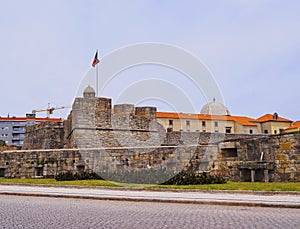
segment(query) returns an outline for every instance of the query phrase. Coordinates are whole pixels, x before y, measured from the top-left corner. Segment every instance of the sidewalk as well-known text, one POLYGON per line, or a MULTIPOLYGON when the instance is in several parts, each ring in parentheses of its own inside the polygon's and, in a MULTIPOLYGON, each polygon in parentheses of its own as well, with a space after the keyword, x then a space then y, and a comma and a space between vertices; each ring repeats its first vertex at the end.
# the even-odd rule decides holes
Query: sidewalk
POLYGON ((120 189, 114 188, 102 188, 70 187, 40 186, 29 185, 31 186, 23 185, 10 185, 0 184, 0 195, 7 195, 33 196, 48 197, 77 198, 87 199, 104 200, 135 201, 160 202, 177 203, 204 204, 230 205, 237 206, 275 207, 290 208, 300 208, 300 195, 292 195, 280 193, 281 194, 237 193, 223 191, 219 192, 195 191, 176 191, 160 190, 162 191, 120 189))

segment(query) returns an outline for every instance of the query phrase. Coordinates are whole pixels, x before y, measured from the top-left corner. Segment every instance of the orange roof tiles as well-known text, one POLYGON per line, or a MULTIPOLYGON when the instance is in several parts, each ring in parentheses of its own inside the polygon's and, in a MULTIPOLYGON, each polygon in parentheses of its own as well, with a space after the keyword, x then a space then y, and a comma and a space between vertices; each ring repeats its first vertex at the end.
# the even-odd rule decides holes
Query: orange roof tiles
POLYGON ((292 126, 286 129, 288 130, 300 128, 300 121, 296 121, 291 125, 292 126))
POLYGON ((157 118, 162 118, 181 119, 202 120, 216 120, 229 121, 233 121, 245 126, 255 126, 257 125, 252 122, 254 122, 257 120, 248 117, 240 116, 235 116, 217 115, 197 114, 178 113, 172 112, 157 112, 157 118))
POLYGON ((157 118, 168 118, 177 119, 181 118, 190 119, 198 119, 198 115, 196 114, 179 113, 171 112, 157 112, 157 118))
POLYGON ((60 118, 33 118, 17 117, 0 117, 0 121, 24 121, 29 120, 44 121, 60 122, 64 121, 60 118))
POLYGON ((300 121, 295 121, 292 125, 292 127, 300 127, 300 121))
POLYGON ((255 121, 255 119, 249 118, 250 117, 240 116, 229 116, 233 119, 232 120, 244 126, 258 126, 254 123, 255 121))
POLYGON ((260 117, 261 118, 256 119, 256 122, 263 122, 270 121, 285 122, 293 122, 290 120, 286 119, 279 116, 278 116, 277 120, 274 120, 273 115, 271 114, 266 114, 260 117))

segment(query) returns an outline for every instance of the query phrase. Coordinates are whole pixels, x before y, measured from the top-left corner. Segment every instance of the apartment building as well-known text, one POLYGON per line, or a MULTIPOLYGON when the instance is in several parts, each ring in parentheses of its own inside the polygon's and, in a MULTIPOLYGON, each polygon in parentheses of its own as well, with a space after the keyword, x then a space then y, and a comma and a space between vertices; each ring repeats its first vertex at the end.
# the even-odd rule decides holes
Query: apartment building
POLYGON ((37 124, 38 123, 47 121, 58 122, 62 122, 62 118, 36 118, 35 115, 30 114, 25 117, 0 117, 0 140, 3 140, 6 144, 7 145, 12 145, 20 147, 23 145, 25 135, 26 127, 26 126, 31 125, 37 124))

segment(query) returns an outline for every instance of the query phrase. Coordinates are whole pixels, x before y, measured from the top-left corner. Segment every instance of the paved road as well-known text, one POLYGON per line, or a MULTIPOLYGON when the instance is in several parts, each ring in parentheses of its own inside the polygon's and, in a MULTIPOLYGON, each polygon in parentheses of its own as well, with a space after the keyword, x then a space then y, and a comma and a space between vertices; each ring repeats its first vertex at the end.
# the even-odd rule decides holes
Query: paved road
POLYGON ((124 201, 118 201, 58 198, 37 197, 13 196, 0 195, 0 228, 103 228, 209 228, 287 228, 291 229, 300 227, 300 209, 283 208, 244 207, 236 206, 205 205, 166 203, 136 202, 124 201))
POLYGON ((221 193, 193 192, 149 191, 142 190, 141 191, 113 189, 87 188, 75 188, 55 187, 33 186, 11 185, 0 185, 0 194, 11 194, 44 196, 67 197, 74 197, 108 200, 124 200, 147 201, 187 203, 192 203, 234 205, 259 206, 288 207, 300 208, 300 195, 264 195, 221 193))

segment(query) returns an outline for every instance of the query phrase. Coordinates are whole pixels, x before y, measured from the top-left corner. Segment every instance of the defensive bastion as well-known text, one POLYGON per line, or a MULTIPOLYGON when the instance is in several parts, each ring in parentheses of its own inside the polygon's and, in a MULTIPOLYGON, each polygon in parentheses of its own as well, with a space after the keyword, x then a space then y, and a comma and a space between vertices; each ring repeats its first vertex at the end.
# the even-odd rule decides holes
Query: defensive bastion
POLYGON ((38 125, 30 126, 26 129, 26 135, 22 151, 6 151, 0 153, 0 177, 52 177, 62 172, 115 171, 124 172, 128 171, 169 170, 176 172, 186 169, 199 174, 204 171, 222 175, 229 180, 246 181, 300 181, 300 133, 290 134, 267 135, 231 134, 173 131, 168 132, 156 121, 156 107, 136 107, 130 104, 118 104, 112 109, 111 99, 96 97, 94 90, 90 87, 86 87, 82 98, 76 98, 73 104, 71 113, 63 123, 44 122, 38 125))

